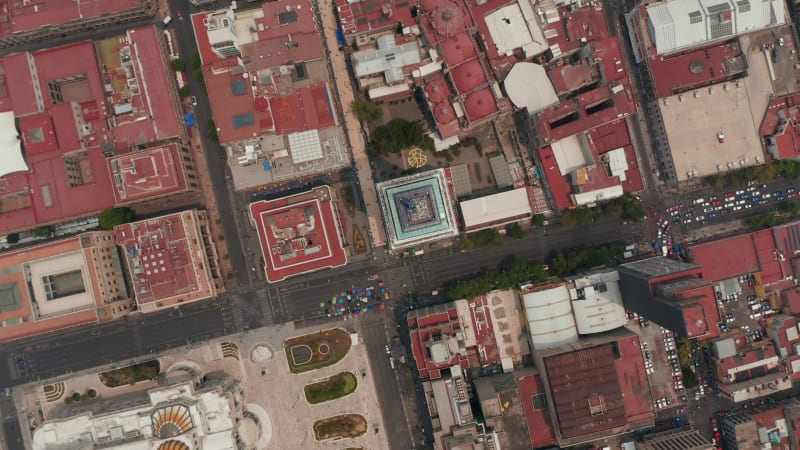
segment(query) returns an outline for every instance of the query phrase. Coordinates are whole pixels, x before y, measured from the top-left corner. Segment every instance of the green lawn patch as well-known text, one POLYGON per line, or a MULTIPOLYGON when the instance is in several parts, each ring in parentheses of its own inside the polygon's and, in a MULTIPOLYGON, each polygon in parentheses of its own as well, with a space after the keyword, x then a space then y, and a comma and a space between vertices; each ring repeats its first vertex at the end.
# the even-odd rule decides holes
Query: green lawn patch
POLYGON ((133 385, 138 382, 152 380, 160 373, 160 364, 158 360, 151 360, 145 362, 100 373, 99 376, 101 382, 106 386, 111 388, 126 385, 133 385))
POLYGON ((355 391, 357 387, 357 378, 352 372, 342 372, 332 376, 328 379, 323 381, 307 385, 304 388, 306 398, 309 403, 313 404, 317 404, 341 398, 355 391))
POLYGON ((291 373, 301 373, 332 365, 344 358, 349 351, 351 344, 350 335, 341 328, 332 329, 288 339, 284 344, 285 352, 291 373), (308 354, 309 348, 311 353, 310 358, 308 354))
POLYGON ((367 424, 366 420, 363 416, 356 414, 346 414, 319 420, 314 423, 313 427, 316 439, 320 441, 337 438, 347 438, 361 436, 366 432, 367 424))

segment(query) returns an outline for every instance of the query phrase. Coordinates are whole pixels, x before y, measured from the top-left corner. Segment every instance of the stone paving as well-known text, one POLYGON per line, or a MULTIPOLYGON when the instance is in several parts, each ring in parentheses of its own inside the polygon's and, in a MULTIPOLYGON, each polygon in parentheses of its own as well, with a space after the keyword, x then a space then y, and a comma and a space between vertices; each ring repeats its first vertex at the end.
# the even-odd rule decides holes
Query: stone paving
POLYGON ((340 102, 338 107, 342 109, 346 122, 344 125, 347 130, 352 151, 359 184, 364 200, 369 222, 370 239, 374 247, 381 247, 385 245, 385 234, 381 220, 381 214, 370 166, 370 161, 366 154, 364 138, 360 131, 362 125, 352 112, 350 107, 355 97, 353 92, 347 67, 346 55, 336 49, 336 19, 330 4, 322 2, 320 13, 323 24, 323 39, 327 47, 333 50, 329 55, 338 94, 340 102))
MULTIPOLYGON (((319 329, 297 329, 290 323, 225 337, 204 344, 187 346, 154 356, 161 362, 162 372, 168 379, 176 368, 188 368, 204 373, 223 371, 240 381, 250 411, 260 418, 262 433, 257 439, 257 450, 294 448, 339 450, 352 447, 376 450, 389 448, 374 380, 371 373, 366 346, 361 342, 353 345, 347 355, 334 365, 301 374, 291 374, 282 343, 288 338, 318 331, 319 329), (320 442, 315 440, 312 426, 316 420, 347 413, 360 414, 368 421, 368 431, 360 437, 320 442), (316 405, 309 404, 305 399, 303 387, 307 384, 325 379, 342 371, 351 371, 359 379, 356 391, 342 398, 316 405)), ((107 389, 99 380, 98 373, 110 367, 75 374, 72 378, 62 379, 64 395, 48 403, 43 387, 52 381, 44 381, 21 387, 14 392, 20 410, 29 412, 28 418, 35 420, 41 404, 41 418, 64 416, 71 410, 80 409, 82 402, 67 406, 62 399, 74 392, 84 393, 89 388, 95 389, 100 397, 117 399, 116 405, 124 403, 132 395, 156 387, 157 382, 142 382, 135 385, 107 389)))

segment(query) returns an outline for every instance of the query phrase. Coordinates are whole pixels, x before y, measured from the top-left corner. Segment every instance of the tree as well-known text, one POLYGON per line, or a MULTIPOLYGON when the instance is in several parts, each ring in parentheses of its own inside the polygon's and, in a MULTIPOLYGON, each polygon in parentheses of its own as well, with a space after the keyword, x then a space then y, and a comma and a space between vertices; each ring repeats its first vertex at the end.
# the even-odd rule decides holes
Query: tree
POLYGON ((192 68, 196 70, 201 68, 202 64, 202 60, 200 55, 199 52, 195 52, 192 56, 190 63, 192 68))
POLYGON ((372 133, 372 139, 368 142, 366 150, 368 156, 372 158, 390 153, 400 154, 403 149, 417 146, 425 150, 434 151, 435 147, 432 139, 426 135, 426 130, 424 124, 420 121, 410 121, 403 119, 394 119, 387 124, 377 127, 372 133))
POLYGON ((174 71, 179 72, 184 70, 186 66, 185 62, 181 59, 177 58, 170 61, 170 66, 174 71))
POLYGON ((99 217, 99 224, 103 229, 110 230, 119 225, 131 222, 134 217, 133 213, 130 209, 123 207, 115 208, 108 209, 102 212, 99 217))
POLYGON ((217 133, 217 128, 213 119, 209 119, 207 123, 207 134, 208 138, 217 143, 219 142, 218 131, 217 133))
POLYGON ((18 233, 9 233, 7 236, 7 242, 12 245, 18 243, 20 239, 20 234, 18 233))
POLYGON ((49 237, 52 233, 52 228, 47 226, 41 226, 43 227, 38 227, 31 230, 32 235, 35 237, 49 237))
POLYGON ((188 86, 184 86, 179 89, 179 94, 181 98, 185 98, 189 96, 191 93, 191 91, 189 87, 188 86))
POLYGON ((372 122, 381 119, 383 116, 383 111, 379 104, 366 100, 355 99, 352 103, 351 107, 353 111, 359 119, 365 122, 372 122))
POLYGON ((545 224, 546 220, 546 216, 542 214, 534 214, 531 221, 534 226, 542 226, 545 224))
POLYGON ((506 228, 508 236, 509 236, 515 239, 521 239, 524 237, 525 233, 519 223, 516 222, 511 224, 506 228))

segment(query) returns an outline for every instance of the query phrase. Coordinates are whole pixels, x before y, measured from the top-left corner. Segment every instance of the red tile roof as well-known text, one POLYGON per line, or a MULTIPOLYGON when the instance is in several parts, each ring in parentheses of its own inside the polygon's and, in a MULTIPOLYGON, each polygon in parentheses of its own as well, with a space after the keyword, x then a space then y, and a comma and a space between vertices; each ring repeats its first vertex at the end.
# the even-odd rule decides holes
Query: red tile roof
POLYGON ((108 159, 108 168, 111 177, 114 182, 114 190, 115 204, 120 205, 167 194, 180 192, 186 189, 184 169, 178 145, 174 143, 141 151, 134 151, 108 159))
POLYGON ((765 284, 769 284, 778 281, 791 274, 788 263, 784 265, 779 260, 777 253, 779 247, 774 235, 779 233, 781 229, 777 228, 776 229, 759 231, 752 234, 752 238, 761 274, 761 281, 765 284))
MULTIPOLYGON (((213 15, 219 13, 219 11, 212 12, 203 12, 192 14, 191 19, 194 31, 195 38, 201 59, 202 65, 207 65, 219 60, 223 59, 216 54, 212 49, 208 35, 208 29, 205 24, 204 21, 213 15)), ((209 88, 208 93, 212 92, 209 88)))
POLYGON ((542 164, 542 170, 548 184, 551 194, 558 210, 563 210, 575 205, 571 199, 572 189, 568 176, 562 176, 553 151, 550 146, 546 146, 539 149, 540 157, 542 164))
MULTIPOLYGON (((97 321, 98 317, 95 309, 90 309, 59 315, 54 317, 34 319, 33 305, 22 265, 33 261, 46 259, 55 256, 82 250, 81 238, 77 236, 14 251, 6 252, 0 255, 0 266, 4 269, 0 276, 0 285, 15 283, 20 302, 20 308, 0 312, 0 321, 5 322, 6 326, 0 327, 0 342, 8 341, 46 332, 97 321)), ((87 274, 88 278, 92 276, 91 272, 87 274)), ((96 303, 100 299, 95 297, 96 303)))
POLYGON ((439 41, 441 52, 445 62, 450 67, 454 67, 461 63, 475 58, 478 54, 472 40, 467 32, 461 32, 447 39, 439 41))
POLYGON ((792 288, 794 289, 785 290, 782 294, 784 298, 785 305, 789 308, 789 312, 795 315, 800 314, 800 288, 792 288))
POLYGON ((537 114, 539 129, 545 139, 550 142, 615 121, 636 111, 635 95, 626 72, 618 40, 615 36, 596 41, 590 42, 593 57, 603 62, 603 71, 608 84, 596 88, 566 100, 537 114))
POLYGON ((446 309, 442 311, 440 307, 435 310, 429 308, 423 309, 409 315, 407 319, 411 341, 412 351, 420 377, 424 379, 430 378, 435 379, 441 377, 441 370, 458 364, 465 369, 470 366, 467 355, 458 353, 454 354, 450 360, 437 364, 429 359, 426 343, 432 336, 447 336, 455 340, 455 334, 462 330, 454 303, 446 304, 446 309))
POLYGON ((289 65, 300 62, 318 60, 323 57, 323 47, 317 33, 286 36, 282 39, 273 39, 266 41, 258 41, 242 45, 241 48, 243 57, 248 58, 247 69, 252 72, 276 67, 282 65, 289 65))
POLYGON ((560 20, 542 27, 545 35, 554 35, 547 40, 550 46, 557 45, 561 52, 567 54, 573 52, 584 45, 583 38, 590 42, 603 39, 610 36, 604 10, 588 5, 582 8, 572 11, 570 6, 563 6, 558 8, 560 20))
POLYGON ((346 0, 336 0, 335 5, 340 18, 344 34, 349 35, 391 27, 399 22, 406 26, 414 25, 415 21, 411 14, 411 3, 405 0, 362 0, 358 2, 353 2, 346 0), (389 6, 385 11, 384 6, 389 6))
POLYGON ((702 266, 703 279, 718 281, 758 271, 758 261, 752 239, 748 234, 715 240, 710 242, 698 244, 688 247, 688 253, 692 262, 702 266))
POLYGON ((142 94, 142 113, 133 121, 119 125, 113 129, 114 138, 118 149, 124 149, 145 142, 150 143, 178 136, 184 133, 182 123, 182 114, 174 100, 173 93, 175 88, 172 76, 172 70, 167 66, 157 28, 151 25, 130 30, 127 35, 132 45, 131 56, 137 63, 139 81, 142 94))
POLYGON ((59 143, 55 131, 52 117, 46 113, 41 113, 18 118, 20 130, 25 130, 21 136, 26 156, 30 159, 37 155, 54 151, 58 149, 59 143))
MULTIPOLYGON (((0 234, 35 226, 78 218, 99 212, 114 205, 112 184, 103 153, 98 148, 102 142, 112 142, 115 136, 124 136, 128 132, 122 127, 110 132, 106 127, 106 118, 111 113, 105 109, 105 95, 93 44, 87 41, 32 53, 46 112, 35 114, 27 96, 16 96, 15 92, 33 91, 28 80, 17 75, 29 73, 28 58, 13 54, 2 61, 6 88, 12 95, 3 104, 4 109, 12 107, 17 114, 17 102, 25 115, 18 120, 31 172, 18 174, 0 180, 6 187, 4 194, 25 193, 17 203, 19 208, 8 208, 0 217, 0 234), (77 105, 77 109, 68 101, 55 103, 49 93, 49 82, 80 75, 83 80, 73 84, 65 96, 77 105), (87 152, 70 154, 81 166, 83 184, 70 186, 63 154, 83 149, 87 152), (88 126, 87 131, 78 130, 78 118, 88 126)), ((137 129, 132 136, 145 142, 179 135, 178 111, 171 103, 167 68, 162 58, 157 40, 157 30, 153 25, 130 31, 138 50, 144 75, 140 74, 140 82, 151 96, 146 106, 151 114, 135 125, 137 129)))
POLYGON ((338 216, 328 187, 321 187, 306 193, 274 200, 251 203, 249 208, 251 216, 255 222, 266 264, 265 269, 268 282, 277 282, 286 278, 327 268, 338 267, 347 263, 338 216))
POLYGON ((537 448, 555 444, 555 438, 549 416, 549 409, 535 409, 533 401, 534 395, 544 393, 545 389, 544 385, 538 373, 518 377, 516 380, 525 413, 529 433, 532 447, 537 448))
POLYGON ((620 357, 614 363, 616 369, 626 415, 626 422, 630 423, 648 420, 652 420, 655 416, 653 409, 650 387, 642 357, 639 337, 634 335, 621 338, 617 342, 620 357))
POLYGON ((658 96, 663 97, 713 84, 732 77, 745 71, 746 65, 738 41, 733 41, 704 48, 667 56, 654 55, 648 60, 658 96))
POLYGON ((487 84, 487 79, 480 62, 478 59, 473 59, 463 63, 451 69, 452 77, 456 88, 458 92, 463 93, 471 92, 479 86, 487 84))
POLYGON ((176 302, 209 298, 216 292, 208 271, 208 263, 205 258, 204 244, 199 232, 200 227, 195 209, 118 226, 114 230, 118 244, 123 247, 127 259, 135 297, 138 305, 155 304, 144 308, 147 310, 161 307, 160 302, 176 302))
POLYGON ((282 135, 297 132, 331 127, 336 125, 327 86, 325 83, 314 86, 298 89, 287 95, 270 98, 269 102, 275 124, 275 129, 277 133, 282 135))
POLYGON ((800 129, 796 124, 800 119, 800 93, 781 97, 771 100, 760 128, 760 133, 762 137, 768 140, 768 149, 770 148, 769 143, 770 139, 774 140, 775 146, 777 151, 777 155, 771 154, 774 159, 776 155, 778 159, 797 157, 800 153, 800 129))
POLYGON ((255 20, 258 31, 258 41, 263 42, 274 39, 284 38, 289 35, 314 34, 318 35, 311 0, 278 0, 278 1, 262 3, 263 17, 255 20))
POLYGON ((619 340, 616 346, 610 343, 545 357, 544 362, 560 436, 564 439, 574 438, 619 427, 635 421, 648 420, 654 418, 650 389, 637 336, 629 336, 619 340), (614 355, 616 347, 619 357, 614 355))
POLYGON ((701 286, 691 288, 687 290, 678 292, 674 292, 677 300, 681 302, 681 309, 687 334, 689 338, 702 338, 706 339, 718 336, 719 332, 717 324, 721 319, 717 308, 714 287, 710 284, 706 284, 701 286))
POLYGON ((493 93, 492 88, 487 86, 483 89, 471 92, 466 97, 464 101, 465 110, 470 121, 478 121, 498 112, 502 109, 509 110, 511 106, 507 103, 507 99, 502 99, 506 102, 498 101, 493 93))
POLYGON ((53 25, 115 13, 137 8, 142 4, 142 0, 82 0, 78 2, 71 0, 34 0, 22 2, 14 0, 6 0, 0 3, 0 8, 6 18, 0 26, 0 36, 7 36, 24 31, 32 30, 49 25, 53 25))
MULTIPOLYGON (((204 65, 203 69, 204 77, 218 132, 218 136, 221 144, 229 143, 259 136, 273 129, 271 112, 268 108, 256 109, 256 105, 262 97, 253 97, 251 83, 240 74, 233 74, 227 71, 215 75, 212 65, 204 65), (252 124, 234 123, 235 118, 248 114, 253 114, 252 124), (232 95, 232 83, 240 83, 244 88, 246 93, 242 95, 232 95)), ((224 62, 234 62, 236 58, 230 58, 224 62)))
POLYGON ((6 111, 14 109, 16 116, 22 116, 35 113, 41 111, 37 103, 36 89, 39 87, 34 85, 34 79, 31 73, 29 59, 32 59, 32 55, 27 52, 23 52, 9 55, 3 58, 3 76, 7 89, 8 97, 2 101, 2 109, 6 111))
POLYGON ((583 61, 576 64, 565 64, 559 67, 555 67, 548 72, 557 93, 560 95, 566 94, 597 82, 600 80, 599 60, 590 64, 583 61))

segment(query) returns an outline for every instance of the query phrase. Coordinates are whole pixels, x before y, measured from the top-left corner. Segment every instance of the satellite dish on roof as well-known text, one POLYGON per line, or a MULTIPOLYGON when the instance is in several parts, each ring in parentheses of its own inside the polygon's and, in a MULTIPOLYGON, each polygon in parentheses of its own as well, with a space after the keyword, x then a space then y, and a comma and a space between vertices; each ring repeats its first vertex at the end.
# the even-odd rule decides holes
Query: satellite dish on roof
POLYGON ((246 79, 249 78, 250 74, 249 76, 249 73, 245 72, 241 75, 246 79))

